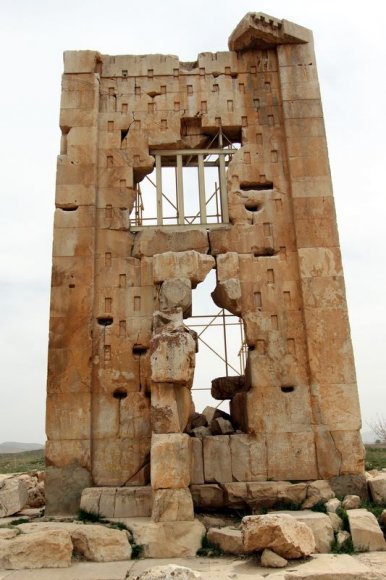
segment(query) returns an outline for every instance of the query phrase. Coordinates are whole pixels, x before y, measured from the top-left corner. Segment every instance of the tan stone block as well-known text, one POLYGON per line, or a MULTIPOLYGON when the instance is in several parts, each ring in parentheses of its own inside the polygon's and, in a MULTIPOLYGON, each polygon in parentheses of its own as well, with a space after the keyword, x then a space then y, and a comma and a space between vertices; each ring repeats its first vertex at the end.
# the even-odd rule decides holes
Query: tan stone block
POLYGON ((361 438, 359 431, 340 431, 336 430, 331 432, 337 451, 341 454, 342 460, 340 475, 351 474, 359 474, 363 473, 364 465, 365 450, 361 438))
POLYGON ((181 308, 184 316, 187 317, 191 316, 192 310, 192 296, 191 283, 189 278, 174 278, 163 281, 160 290, 160 310, 166 310, 176 308, 181 308))
POLYGON ((112 258, 115 257, 130 257, 133 243, 133 233, 128 232, 109 230, 102 230, 98 232, 98 239, 97 256, 104 259, 106 258, 106 253, 110 253, 112 258))
POLYGON ((98 187, 105 188, 112 188, 121 187, 124 182, 124 188, 129 188, 133 189, 135 184, 134 179, 133 171, 133 167, 129 164, 124 165, 109 167, 103 166, 98 168, 98 187))
POLYGON ((85 526, 79 526, 71 532, 71 539, 73 544, 74 550, 86 560, 96 562, 106 562, 130 560, 132 550, 126 532, 98 525, 87 525, 85 526))
POLYGON ((267 463, 265 439, 264 435, 253 437, 247 434, 233 434, 230 438, 231 462, 233 479, 240 482, 251 481, 257 481, 266 479, 267 475, 267 463))
POLYGON ((204 477, 203 454, 202 441, 200 438, 196 438, 192 437, 191 440, 191 467, 190 478, 192 484, 204 484, 204 477))
POLYGON ((224 254, 218 254, 216 258, 216 264, 217 280, 220 282, 227 280, 231 278, 239 278, 239 258, 237 252, 228 252, 224 254))
MULTIPOLYGON (((65 185, 70 186, 77 186, 80 184, 84 187, 95 186, 97 176, 95 164, 88 164, 76 165, 68 162, 67 156, 63 155, 58 157, 56 180, 56 185, 61 186, 65 185)), ((90 203, 92 203, 90 199, 90 203)))
POLYGON ((305 175, 291 180, 292 190, 292 196, 294 199, 298 197, 302 198, 307 197, 311 198, 314 197, 326 197, 333 196, 331 179, 330 175, 318 176, 309 176, 305 175))
POLYGON ((299 256, 300 273, 302 278, 313 277, 329 277, 342 276, 343 274, 341 256, 339 248, 320 248, 299 248, 298 252, 299 256))
POLYGON ((65 568, 70 567, 73 547, 69 532, 62 530, 56 530, 54 535, 51 531, 38 531, 28 534, 22 534, 11 540, 2 540, 0 543, 0 567, 9 570, 35 569, 38 568, 65 568))
MULTIPOLYGON (((282 82, 281 89, 283 102, 295 100, 307 100, 320 99, 320 93, 319 84, 317 79, 312 80, 312 78, 308 79, 304 82, 298 82, 295 80, 297 75, 292 73, 292 75, 284 80, 291 82, 282 82)), ((296 70, 296 67, 280 67, 280 72, 281 76, 283 70, 292 69, 296 70)), ((304 66, 300 67, 303 71, 307 71, 309 67, 304 66)))
POLYGON ((151 356, 152 381, 155 383, 164 383, 185 384, 190 386, 192 384, 195 361, 195 353, 196 347, 195 342, 191 335, 187 332, 182 332, 173 333, 165 332, 153 336, 150 346, 151 356))
POLYGON ((133 256, 139 258, 146 256, 151 257, 155 254, 161 254, 167 252, 185 252, 193 249, 198 252, 206 254, 209 248, 208 236, 205 230, 201 229, 176 230, 166 230, 150 228, 140 231, 135 234, 135 241, 133 249, 133 256))
POLYGON ((212 255, 224 254, 230 251, 236 252, 239 254, 265 255, 273 249, 273 241, 272 236, 264 236, 264 228, 259 224, 254 225, 236 225, 231 228, 223 228, 209 231, 209 236, 212 255))
MULTIPOLYGON (((8 476, 7 478, 1 481, 0 496, 0 518, 4 518, 12 515, 23 509, 28 504, 28 490, 27 483, 20 478, 8 476)), ((2 537, 0 540, 7 539, 2 537)))
POLYGON ((61 439, 63 440, 47 440, 45 446, 46 466, 64 467, 71 464, 77 464, 86 469, 91 469, 91 461, 90 440, 61 439))
POLYGON ((303 44, 282 44, 277 47, 277 53, 280 66, 281 67, 292 65, 315 63, 315 54, 314 49, 313 42, 308 42, 303 44))
MULTIPOLYGON (((152 506, 152 490, 150 486, 142 486, 140 487, 135 487, 117 488, 115 497, 114 516, 116 518, 141 517, 150 517, 152 506)), ((109 490, 104 487, 104 493, 109 490)), ((101 502, 102 506, 102 502, 103 494, 102 493, 101 502)), ((106 517, 111 517, 108 513, 106 517)))
POLYGON ((304 312, 312 380, 318 383, 322 382, 326 384, 348 384, 355 383, 355 373, 348 317, 346 310, 338 309, 306 308, 304 312))
POLYGON ((153 489, 178 489, 187 487, 190 482, 190 468, 191 462, 190 437, 186 434, 153 434, 151 445, 151 484, 153 489))
POLYGON ((50 393, 47 395, 46 420, 46 431, 48 439, 57 440, 82 439, 86 440, 90 438, 91 418, 91 395, 87 392, 78 392, 75 400, 67 394, 57 393, 50 393))
POLYGON ((66 51, 63 53, 64 65, 64 73, 92 73, 96 72, 96 66, 99 61, 100 63, 101 56, 99 52, 88 50, 83 50, 79 51, 66 51))
POLYGON ((70 285, 81 286, 91 286, 93 282, 93 269, 94 263, 92 257, 79 257, 53 257, 52 262, 51 286, 54 287, 65 286, 70 287, 70 285))
POLYGON ((94 109, 87 110, 83 109, 75 109, 61 108, 60 110, 59 127, 93 127, 97 125, 98 112, 94 109))
POLYGON ((198 283, 204 280, 206 276, 214 266, 215 262, 213 257, 191 250, 184 252, 166 252, 162 254, 156 254, 153 258, 153 275, 155 284, 171 278, 189 278, 194 289, 198 283))
POLYGON ((317 469, 314 438, 313 432, 294 432, 292 433, 270 433, 267 437, 268 477, 274 480, 312 480, 317 478, 317 469), (285 456, 286 462, 282 461, 285 456))
POLYGON ((223 508, 225 504, 225 500, 224 493, 223 489, 217 484, 206 484, 202 485, 192 485, 190 489, 192 494, 194 505, 196 507, 205 509, 206 508, 214 509, 215 508, 223 508))
POLYGON ((217 545, 222 551, 229 554, 233 554, 238 556, 244 553, 242 541, 241 531, 231 527, 224 527, 222 528, 211 528, 208 530, 207 537, 209 541, 213 544, 217 545))
POLYGON ((93 409, 93 437, 100 438, 124 437, 131 439, 141 439, 151 436, 150 421, 150 403, 149 398, 138 392, 127 392, 127 387, 123 386, 116 386, 114 390, 110 394, 103 391, 96 391, 93 409))
MULTIPOLYGON (((66 393, 89 392, 91 383, 91 365, 89 364, 88 357, 84 356, 86 344, 81 342, 83 350, 75 350, 71 347, 78 345, 79 337, 73 336, 73 340, 69 341, 65 348, 58 348, 50 347, 48 361, 48 370, 47 389, 48 393, 66 393)), ((88 342, 91 354, 91 341, 88 342)))
POLYGON ((220 308, 224 308, 236 316, 240 316, 242 308, 242 298, 241 285, 239 279, 233 278, 221 282, 217 282, 216 289, 210 294, 215 304, 220 308))
POLYGON ((94 226, 95 218, 95 206, 79 206, 81 207, 66 209, 68 208, 60 209, 56 209, 54 217, 54 228, 89 228, 94 226))
POLYGON ((97 207, 99 209, 106 209, 106 206, 110 205, 114 208, 122 208, 127 210, 129 214, 131 214, 136 197, 136 190, 132 188, 116 184, 114 187, 108 187, 98 188, 98 197, 96 201, 97 207))
POLYGON ((53 247, 53 257, 73 257, 87 257, 93 255, 95 239, 95 232, 94 228, 88 227, 84 227, 71 229, 66 227, 67 228, 55 228, 53 247))
POLYGON ((154 492, 153 500, 152 519, 155 522, 170 521, 194 521, 194 511, 192 497, 189 489, 159 489, 154 492))
POLYGON ((354 509, 347 512, 352 540, 355 550, 362 552, 382 551, 386 550, 386 543, 381 529, 374 515, 365 509, 354 509))
POLYGON ((96 280, 99 287, 114 288, 122 288, 137 287, 141 286, 141 281, 140 277, 141 271, 141 267, 140 260, 134 258, 121 256, 123 257, 108 257, 107 261, 105 257, 101 257, 96 260, 96 280))
POLYGON ((78 185, 57 184, 56 187, 55 203, 57 207, 72 207, 84 205, 91 205, 95 204, 96 198, 96 190, 95 185, 91 184, 91 185, 78 184, 78 185))
POLYGON ((303 147, 307 141, 308 138, 326 138, 324 123, 322 118, 294 118, 292 119, 286 119, 285 124, 285 129, 287 140, 287 146, 290 151, 296 150, 299 146, 303 147))
POLYGON ((149 462, 150 444, 150 436, 142 439, 130 439, 126 438, 94 439, 93 446, 93 476, 94 484, 98 486, 121 486, 126 484, 130 479, 130 485, 143 485, 143 480, 141 470, 145 464, 149 462))
POLYGON ((151 423, 152 431, 159 434, 164 433, 177 433, 182 432, 180 425, 179 416, 176 398, 176 388, 171 384, 167 384, 163 383, 159 384, 153 383, 151 387, 151 423))
POLYGON ((314 393, 317 397, 321 415, 321 423, 331 430, 335 430, 338 425, 340 430, 352 431, 361 428, 360 411, 357 388, 357 384, 341 384, 319 385, 314 393))
POLYGON ((286 119, 319 118, 323 118, 323 114, 322 107, 320 99, 316 99, 300 100, 293 100, 283 101, 283 108, 284 118, 286 119))
POLYGON ((204 474, 205 482, 211 482, 224 483, 233 481, 232 473, 231 460, 230 437, 226 435, 219 435, 221 436, 204 437, 203 442, 204 474))
POLYGON ((299 522, 306 524, 312 531, 314 536, 316 551, 319 553, 327 553, 331 552, 331 545, 334 539, 334 531, 328 515, 308 510, 287 510, 289 511, 272 512, 278 515, 285 514, 295 518, 299 522))
MULTIPOLYGON (((323 426, 317 425, 314 429, 316 449, 317 449, 317 460, 319 477, 326 479, 340 475, 341 469, 342 459, 338 449, 337 449, 330 431, 323 426)), ((317 406, 314 402, 314 408, 315 414, 320 422, 320 414, 317 406)))
POLYGON ((115 230, 127 232, 130 227, 130 214, 131 208, 123 207, 116 207, 109 203, 107 207, 98 208, 96 211, 97 215, 97 221, 99 229, 115 230))

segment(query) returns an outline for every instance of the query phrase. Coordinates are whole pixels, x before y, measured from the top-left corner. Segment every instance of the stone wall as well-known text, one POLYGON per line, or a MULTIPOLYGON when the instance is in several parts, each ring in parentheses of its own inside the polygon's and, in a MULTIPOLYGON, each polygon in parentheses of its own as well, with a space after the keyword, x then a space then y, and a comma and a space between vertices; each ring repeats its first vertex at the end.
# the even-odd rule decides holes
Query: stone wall
POLYGON ((58 157, 52 279, 47 408, 47 506, 48 512, 75 511, 83 488, 91 486, 153 486, 154 493, 153 516, 157 521, 172 510, 176 520, 194 517, 189 485, 274 480, 316 480, 363 473, 363 449, 359 434, 360 414, 322 111, 311 32, 295 24, 249 12, 229 38, 229 52, 201 53, 195 63, 184 63, 171 55, 109 56, 90 51, 65 52, 60 121, 62 135, 61 152, 58 157), (248 351, 246 375, 229 394, 232 423, 239 433, 193 438, 186 433, 194 410, 191 395, 197 337, 184 326, 183 319, 190 315, 192 291, 214 267, 218 278, 212 300, 243 320, 248 351), (198 150, 223 147, 225 143, 241 143, 231 154, 222 190, 221 224, 130 226, 138 185, 154 169, 157 150, 198 150))

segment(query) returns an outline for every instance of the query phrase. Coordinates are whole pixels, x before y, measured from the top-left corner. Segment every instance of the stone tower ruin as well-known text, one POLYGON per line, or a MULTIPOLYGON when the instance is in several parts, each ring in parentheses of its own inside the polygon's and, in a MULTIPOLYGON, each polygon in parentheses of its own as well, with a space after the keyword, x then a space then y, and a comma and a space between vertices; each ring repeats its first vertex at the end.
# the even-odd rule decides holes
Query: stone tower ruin
POLYGON ((360 414, 322 111, 311 30, 258 13, 248 13, 229 37, 229 52, 201 53, 195 62, 181 62, 173 55, 110 56, 91 51, 65 52, 60 115, 61 151, 58 157, 53 252, 47 407, 47 508, 49 513, 76 512, 82 494, 104 515, 152 516, 153 521, 192 521, 195 508, 239 507, 251 503, 267 482, 329 480, 336 486, 363 474, 363 448, 360 437, 360 414), (229 399, 231 430, 192 430, 196 418, 191 392, 198 335, 183 322, 191 315, 192 293, 214 268, 217 282, 211 300, 242 320, 245 335, 246 367, 242 376, 213 377, 212 392, 217 400, 229 399), (144 184, 150 176, 153 190, 144 201, 144 184))

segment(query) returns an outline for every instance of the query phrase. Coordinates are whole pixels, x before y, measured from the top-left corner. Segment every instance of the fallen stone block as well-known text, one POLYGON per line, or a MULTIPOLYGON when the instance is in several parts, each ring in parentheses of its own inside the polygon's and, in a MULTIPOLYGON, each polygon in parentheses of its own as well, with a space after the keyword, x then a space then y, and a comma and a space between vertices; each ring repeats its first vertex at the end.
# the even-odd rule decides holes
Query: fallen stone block
POLYGON ((368 486, 370 490, 371 496, 375 504, 382 506, 386 505, 386 472, 376 476, 368 480, 368 486))
POLYGON ((231 422, 221 417, 218 417, 211 422, 210 429, 213 435, 229 435, 234 433, 234 429, 231 422))
POLYGON ((247 391, 248 389, 245 379, 245 375, 238 375, 240 376, 235 376, 219 377, 212 380, 211 385, 211 394, 214 399, 219 400, 232 399, 237 393, 247 391))
POLYGON ((269 548, 282 557, 288 559, 294 559, 303 557, 309 555, 315 551, 315 540, 312 530, 305 524, 288 515, 269 515, 247 516, 242 519, 241 529, 244 548, 246 552, 260 551, 269 548))
POLYGON ((74 548, 74 552, 82 556, 87 560, 97 562, 105 562, 131 560, 131 547, 128 536, 126 531, 115 530, 104 526, 96 525, 84 525, 71 532, 71 537, 74 548))
POLYGON ((133 534, 135 543, 143 547, 143 556, 146 558, 163 558, 186 557, 194 557, 197 551, 201 546, 201 542, 202 538, 205 533, 205 527, 197 520, 185 522, 154 522, 135 519, 129 519, 124 522, 133 534))
POLYGON ((342 502, 338 499, 336 498, 332 498, 325 503, 325 508, 326 506, 327 513, 336 513, 337 509, 340 507, 342 502))
POLYGON ((62 530, 56 530, 55 533, 48 531, 34 532, 26 534, 21 534, 13 539, 0 541, 0 568, 10 570, 49 568, 65 568, 71 565, 73 546, 69 532, 62 530))
POLYGON ((334 539, 334 530, 329 517, 325 514, 309 510, 289 511, 272 512, 278 515, 285 514, 292 516, 299 522, 306 524, 312 531, 315 539, 316 551, 320 553, 329 553, 331 550, 331 545, 334 539))
POLYGON ((223 552, 236 555, 244 554, 244 549, 242 539, 241 531, 235 528, 226 526, 228 527, 216 528, 209 528, 207 535, 207 539, 213 544, 219 547, 223 552))
POLYGON ((381 529, 374 515, 366 509, 352 509, 347 512, 354 549, 358 551, 382 551, 386 549, 386 543, 381 529))
POLYGON ((14 514, 21 510, 28 503, 28 490, 26 485, 22 480, 17 477, 10 477, 0 481, 0 518, 6 517, 14 514))
POLYGON ((191 485, 190 488, 192 495, 193 500, 195 508, 208 509, 215 509, 224 507, 225 503, 224 490, 217 484, 206 484, 202 485, 191 485))
POLYGON ((175 521, 194 521, 194 512, 192 496, 189 489, 159 489, 154 492, 152 515, 152 519, 154 522, 175 521))
POLYGON ((307 488, 307 495, 306 499, 302 505, 303 509, 310 509, 315 505, 320 502, 324 503, 336 496, 330 485, 328 481, 324 480, 317 480, 310 483, 307 488))
POLYGON ((361 502, 361 498, 357 495, 348 495, 346 496, 345 496, 342 502, 342 505, 343 509, 347 510, 356 509, 360 508, 361 502))

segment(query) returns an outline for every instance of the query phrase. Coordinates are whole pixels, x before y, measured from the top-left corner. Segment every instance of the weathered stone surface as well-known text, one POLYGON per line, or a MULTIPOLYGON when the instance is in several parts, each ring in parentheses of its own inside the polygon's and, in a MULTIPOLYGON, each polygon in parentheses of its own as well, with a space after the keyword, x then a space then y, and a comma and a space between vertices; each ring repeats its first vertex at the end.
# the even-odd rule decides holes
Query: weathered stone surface
POLYGON ((96 488, 85 488, 82 493, 80 507, 86 511, 99 514, 103 517, 111 518, 146 517, 150 516, 152 507, 152 488, 148 486, 137 487, 116 488, 108 487, 96 488))
POLYGON ((361 499, 359 496, 355 495, 348 495, 346 496, 345 496, 342 502, 342 507, 346 510, 356 509, 360 508, 361 503, 361 499))
POLYGON ((245 375, 241 375, 237 376, 233 376, 221 377, 213 379, 211 385, 211 394, 213 398, 217 400, 232 399, 237 393, 249 390, 248 389, 245 379, 245 375))
POLYGON ((225 506, 224 491, 220 486, 216 484, 206 484, 202 485, 192 485, 190 487, 194 504, 195 507, 205 509, 212 509, 221 508, 225 506))
POLYGON ((374 477, 373 477, 368 480, 368 484, 373 502, 381 506, 386 505, 386 473, 383 473, 374 477))
POLYGON ((13 539, 0 541, 0 568, 11 570, 45 568, 63 568, 71 566, 71 561, 73 546, 69 532, 56 530, 54 534, 49 531, 39 531, 27 534, 22 534, 13 539))
POLYGON ((208 426, 209 425, 210 425, 212 421, 216 418, 221 417, 225 419, 230 420, 230 415, 225 412, 215 407, 208 406, 203 409, 202 415, 206 418, 208 426))
POLYGON ((277 554, 271 550, 266 548, 263 552, 261 556, 261 565, 265 567, 272 568, 283 568, 288 565, 288 561, 277 554))
POLYGON ((17 536, 19 532, 18 531, 17 529, 7 528, 0 528, 0 540, 6 540, 11 539, 17 536))
POLYGON ((332 512, 327 512, 327 514, 331 522, 334 532, 337 532, 343 529, 343 521, 336 513, 332 512))
POLYGON ((242 482, 243 481, 253 482, 266 479, 267 475, 266 460, 266 446, 264 437, 255 437, 245 434, 236 433, 230 437, 231 465, 233 480, 242 482))
POLYGON ((351 536, 349 532, 342 530, 343 531, 338 531, 338 533, 336 535, 336 541, 339 547, 340 546, 341 546, 351 538, 351 536))
POLYGON ((220 308, 224 308, 236 316, 241 316, 242 302, 241 285, 239 279, 230 279, 217 283, 215 290, 210 294, 215 304, 220 308))
POLYGON ((328 513, 336 513, 337 509, 340 507, 342 502, 339 499, 335 498, 330 498, 325 504, 326 509, 328 513))
POLYGON ((323 480, 319 480, 310 483, 307 488, 307 497, 302 506, 305 509, 311 508, 320 501, 324 503, 335 496, 334 492, 331 488, 328 481, 323 480))
POLYGON ((153 522, 138 519, 124 520, 124 522, 132 532, 134 537, 135 543, 143 546, 143 556, 147 558, 163 558, 186 557, 194 557, 197 551, 201 546, 201 541, 202 537, 205 533, 205 527, 197 520, 185 522, 153 522))
POLYGON ((154 492, 153 502, 152 517, 153 522, 176 521, 194 521, 194 512, 192 496, 189 489, 159 489, 154 492))
POLYGON ((208 273, 215 266, 215 261, 212 256, 201 254, 193 250, 181 252, 167 252, 160 254, 155 254, 153 258, 153 278, 155 283, 159 283, 169 279, 182 278, 189 278, 194 289, 199 282, 203 281, 208 273))
POLYGON ((374 515, 365 509, 352 509, 347 512, 352 540, 355 550, 363 552, 364 551, 369 551, 386 550, 386 543, 381 529, 374 515))
POLYGON ((75 553, 79 554, 87 560, 98 562, 102 562, 130 560, 131 556, 131 546, 128 539, 127 533, 123 531, 111 529, 104 526, 94 525, 79 526, 76 530, 71 532, 71 537, 75 553))
POLYGON ((59 514, 57 513, 68 514, 75 514, 79 508, 81 495, 83 489, 90 486, 92 482, 89 470, 81 466, 75 462, 63 467, 58 467, 48 466, 46 470, 46 495, 47 499, 46 506, 46 515, 59 514))
POLYGON ((151 446, 151 484, 153 489, 176 489, 188 487, 190 482, 190 468, 191 462, 190 437, 186 434, 153 434, 151 446), (167 464, 167 469, 164 468, 167 464))
POLYGON ((261 516, 247 516, 243 518, 241 528, 244 548, 246 552, 258 551, 269 548, 282 557, 288 559, 300 558, 308 555, 315 551, 315 542, 313 534, 311 530, 306 524, 296 521, 293 517, 286 515, 268 515, 261 516))
POLYGON ((234 433, 234 429, 232 423, 229 421, 221 417, 219 417, 215 419, 214 418, 210 425, 210 429, 213 435, 229 435, 234 433))
POLYGON ((166 310, 176 308, 181 308, 184 316, 187 317, 191 316, 192 300, 192 292, 190 278, 177 278, 175 279, 169 279, 164 281, 161 286, 160 293, 160 310, 166 310))
POLYGON ((172 333, 165 331, 153 336, 150 344, 151 360, 151 378, 154 383, 167 383, 188 385, 192 384, 195 361, 195 355, 196 347, 195 342, 190 333, 182 331, 172 333))
POLYGON ((155 566, 146 570, 136 577, 136 580, 171 580, 169 579, 178 580, 198 580, 202 579, 202 575, 199 573, 186 567, 172 564, 161 566, 155 566))
POLYGON ((230 440, 228 435, 218 436, 204 437, 203 442, 204 474, 205 482, 212 482, 223 483, 232 481, 231 457, 230 444, 230 440))
POLYGON ((198 252, 206 254, 209 248, 208 237, 206 231, 202 229, 182 230, 167 230, 150 228, 136 233, 132 254, 135 257, 140 258, 144 256, 152 257, 156 253, 161 254, 167 252, 184 252, 193 249, 198 252))
POLYGON ((204 484, 204 472, 203 459, 202 440, 193 436, 190 442, 191 448, 191 484, 204 484))
POLYGON ((368 498, 367 482, 364 473, 362 474, 344 475, 333 477, 329 480, 330 485, 334 492, 337 497, 343 497, 349 494, 359 495, 363 500, 368 498))
POLYGON ((19 477, 10 477, 0 481, 0 518, 12 515, 21 510, 28 502, 28 490, 26 485, 19 477))
POLYGON ((310 510, 302 510, 298 511, 290 511, 272 512, 278 515, 285 514, 292 516, 299 522, 306 524, 313 532, 315 541, 316 551, 320 553, 329 553, 331 550, 331 544, 334 538, 334 532, 332 524, 328 515, 322 513, 314 512, 310 510))
POLYGON ((232 554, 239 555, 244 553, 244 549, 242 539, 241 530, 233 527, 227 527, 217 528, 211 528, 208 530, 207 537, 209 541, 219 547, 223 552, 232 554))

